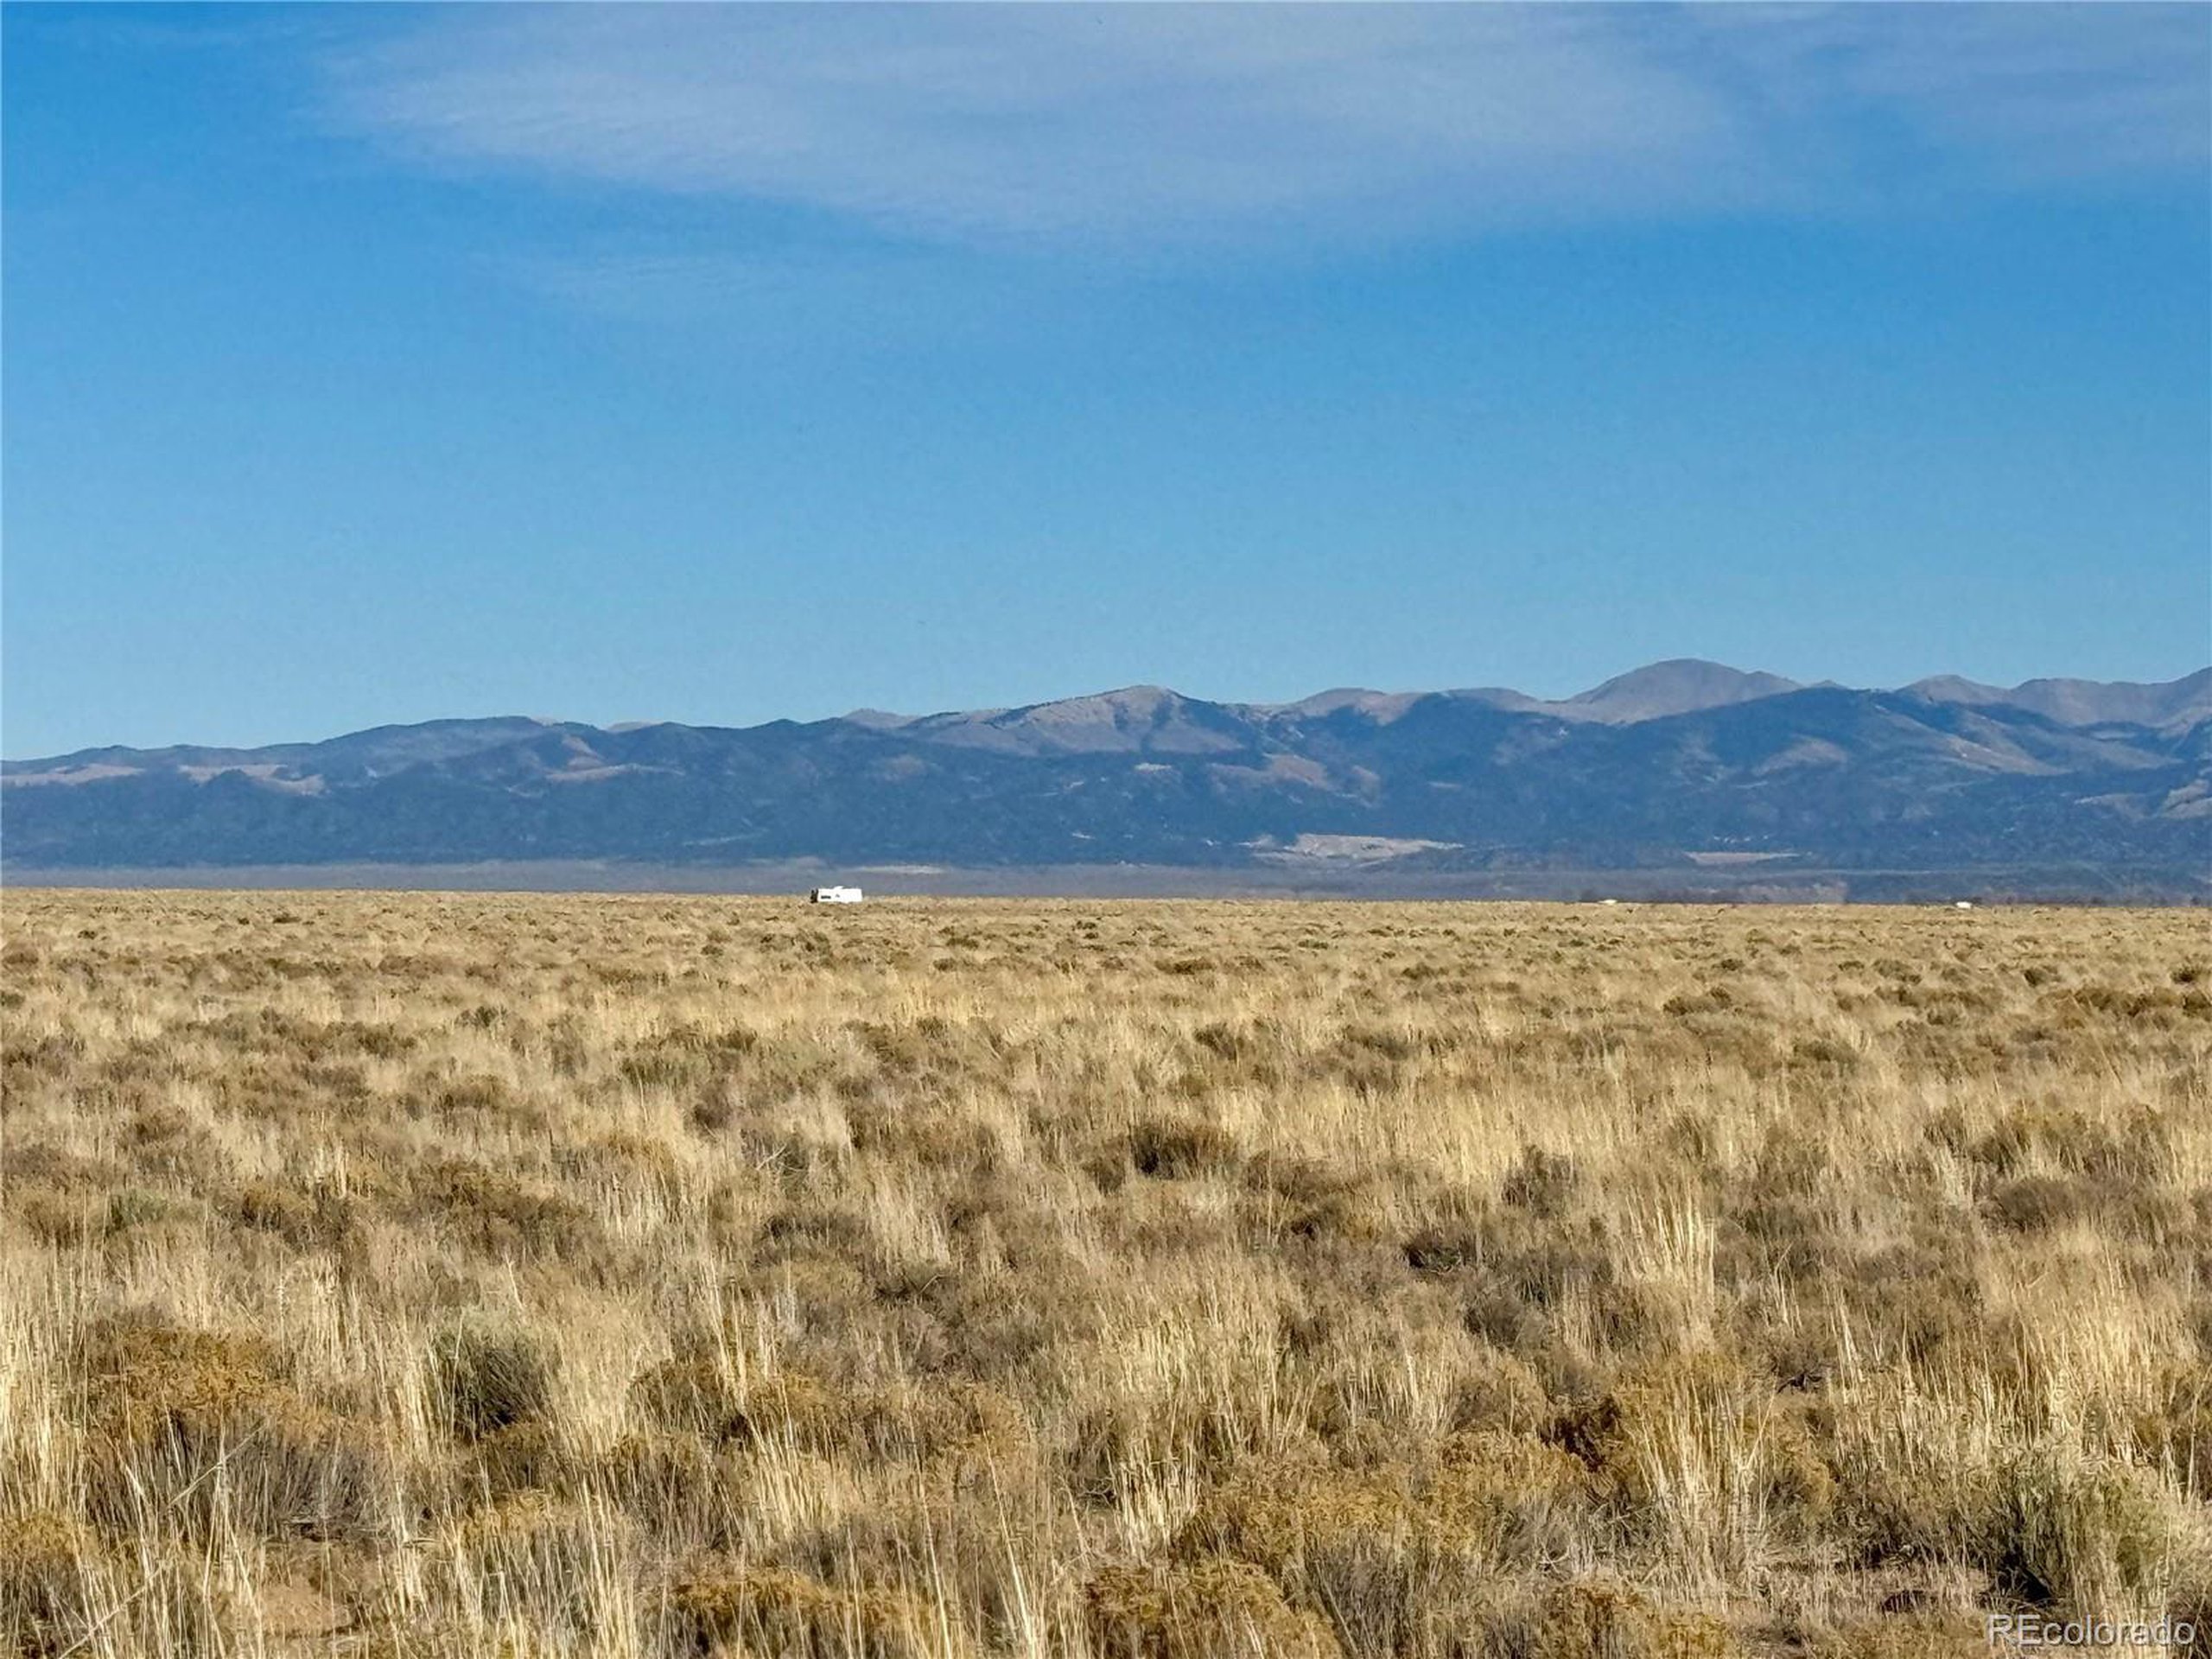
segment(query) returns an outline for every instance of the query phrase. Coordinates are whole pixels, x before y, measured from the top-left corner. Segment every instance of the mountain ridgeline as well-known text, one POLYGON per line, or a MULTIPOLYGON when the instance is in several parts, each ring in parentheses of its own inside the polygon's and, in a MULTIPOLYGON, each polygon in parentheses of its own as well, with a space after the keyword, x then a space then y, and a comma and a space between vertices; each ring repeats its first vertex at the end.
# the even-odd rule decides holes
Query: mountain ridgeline
POLYGON ((815 858, 842 866, 1071 867, 1123 864, 1335 879, 1524 870, 1855 873, 1859 887, 1912 872, 2042 872, 2042 880, 2171 897, 2212 894, 2212 669, 2162 685, 2044 680, 2003 690, 1946 677, 1892 691, 1805 685, 1704 662, 1656 664, 1560 702, 1497 689, 1408 694, 1341 689, 1281 706, 1209 702, 1149 686, 1019 708, 911 717, 875 712, 736 729, 661 723, 607 728, 524 717, 443 721, 258 748, 97 749, 0 767, 0 829, 10 871, 586 860, 716 868, 815 858))

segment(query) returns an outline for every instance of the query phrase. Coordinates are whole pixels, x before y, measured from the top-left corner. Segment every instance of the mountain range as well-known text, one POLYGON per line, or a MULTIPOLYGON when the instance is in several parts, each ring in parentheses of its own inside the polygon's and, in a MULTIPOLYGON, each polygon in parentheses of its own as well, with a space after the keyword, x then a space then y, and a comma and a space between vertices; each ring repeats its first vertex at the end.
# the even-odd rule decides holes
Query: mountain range
POLYGON ((0 764, 0 827, 9 872, 601 859, 690 868, 817 859, 834 866, 1084 867, 1135 865, 1338 878, 1547 869, 1678 871, 1690 886, 1745 870, 1841 872, 1849 888, 1913 874, 2018 873, 2015 887, 2097 887, 2120 874, 2129 891, 2175 898, 2212 895, 2212 669, 2156 685, 2048 679, 2002 689, 1944 676, 1889 691, 1815 684, 1686 659, 1652 664, 1560 701, 1495 688, 1410 694, 1340 688, 1287 704, 1214 703, 1149 685, 1021 707, 910 716, 864 709, 837 719, 730 728, 652 722, 607 728, 533 717, 446 720, 265 747, 104 748, 0 764))

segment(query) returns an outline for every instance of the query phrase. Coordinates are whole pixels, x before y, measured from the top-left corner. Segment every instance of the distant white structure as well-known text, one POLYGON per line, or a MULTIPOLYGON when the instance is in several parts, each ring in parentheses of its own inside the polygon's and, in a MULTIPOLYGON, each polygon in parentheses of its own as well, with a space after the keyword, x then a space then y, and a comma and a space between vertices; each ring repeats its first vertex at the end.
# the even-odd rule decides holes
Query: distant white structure
POLYGON ((862 890, 857 887, 830 886, 814 888, 810 893, 810 902, 817 904, 860 904, 863 898, 862 890))
POLYGON ((1972 911, 1975 906, 1973 901, 1966 900, 1955 901, 1954 908, 1960 911, 1972 911))

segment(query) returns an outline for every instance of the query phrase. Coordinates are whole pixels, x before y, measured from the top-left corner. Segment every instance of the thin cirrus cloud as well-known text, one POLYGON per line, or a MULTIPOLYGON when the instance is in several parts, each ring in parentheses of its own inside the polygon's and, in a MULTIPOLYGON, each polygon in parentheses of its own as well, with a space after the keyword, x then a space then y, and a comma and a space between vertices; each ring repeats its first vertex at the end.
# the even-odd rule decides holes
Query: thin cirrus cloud
POLYGON ((1711 213, 1857 211, 1958 191, 2090 185, 2203 168, 2212 126, 2212 36, 2199 7, 2116 5, 1797 7, 567 7, 447 10, 326 60, 326 113, 337 126, 423 166, 793 207, 904 237, 951 243, 1173 245, 1282 232, 1313 240, 1711 213))

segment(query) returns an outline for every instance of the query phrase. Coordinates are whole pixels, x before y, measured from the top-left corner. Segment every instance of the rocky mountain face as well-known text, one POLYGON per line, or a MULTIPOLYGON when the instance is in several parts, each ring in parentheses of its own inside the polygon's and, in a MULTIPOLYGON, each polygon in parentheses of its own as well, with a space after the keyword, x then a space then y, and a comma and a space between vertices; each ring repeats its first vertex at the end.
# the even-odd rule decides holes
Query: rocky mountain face
POLYGON ((813 857, 849 864, 918 861, 965 867, 1122 863, 1226 868, 1376 868, 1457 871, 1548 868, 1707 870, 1747 865, 1870 871, 2076 867, 2133 871, 2163 893, 2212 893, 2212 670, 2160 686, 2044 680, 2006 690, 1947 677, 1892 691, 1807 685, 1701 662, 1657 664, 1556 702, 1495 689, 1405 695, 1344 688, 1285 705, 1214 703, 1149 686, 1014 709, 910 716, 878 712, 739 729, 650 724, 615 729, 524 718, 446 721, 261 748, 97 749, 0 768, 0 831, 13 868, 601 859, 705 865, 813 857))

